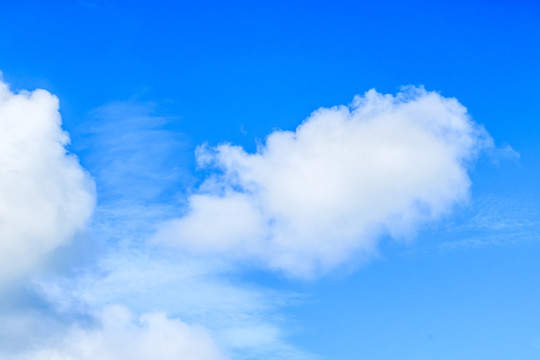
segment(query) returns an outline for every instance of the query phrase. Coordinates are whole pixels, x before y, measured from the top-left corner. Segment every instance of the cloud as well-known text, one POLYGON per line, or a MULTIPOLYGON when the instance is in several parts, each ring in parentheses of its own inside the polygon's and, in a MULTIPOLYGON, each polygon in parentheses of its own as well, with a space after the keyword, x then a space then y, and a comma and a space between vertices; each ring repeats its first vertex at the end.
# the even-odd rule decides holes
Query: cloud
POLYGON ((76 156, 67 153, 66 146, 69 142, 69 137, 61 128, 58 99, 45 90, 11 92, 7 84, 0 80, 0 253, 0 281, 12 279, 28 271, 52 250, 65 243, 84 227, 92 212, 94 205, 94 184, 90 177, 81 167, 76 156))
POLYGON ((152 309, 166 309, 167 313, 191 323, 203 324, 211 333, 217 344, 235 359, 267 358, 280 359, 307 359, 312 357, 287 343, 286 323, 279 309, 299 300, 297 296, 267 289, 235 280, 236 269, 228 263, 175 255, 149 248, 144 249, 114 251, 102 257, 97 267, 81 272, 74 278, 43 279, 37 285, 39 296, 54 306, 59 314, 79 314, 92 313, 112 303, 126 305, 134 314, 143 314, 152 309))
POLYGON ((476 198, 473 205, 460 214, 458 223, 446 224, 442 235, 438 235, 439 241, 436 245, 437 249, 445 251, 452 250, 465 250, 490 246, 513 246, 536 243, 540 237, 540 221, 538 217, 540 207, 535 201, 527 197, 513 195, 512 197, 488 194, 476 198))
POLYGON ((92 232, 95 237, 100 239, 105 238, 109 241, 124 241, 135 238, 141 238, 153 231, 156 225, 166 218, 174 199, 189 176, 183 159, 192 160, 185 150, 186 144, 185 136, 169 126, 170 118, 160 114, 158 106, 150 103, 141 103, 133 101, 116 101, 101 106, 89 112, 73 134, 74 148, 84 161, 86 167, 96 179, 99 202, 93 218, 92 232))
POLYGON ((96 317, 94 326, 90 328, 85 328, 78 326, 73 327, 64 335, 50 344, 43 345, 39 348, 11 357, 18 360, 92 360, 96 359, 109 360, 125 359, 142 360, 152 359, 175 360, 219 360, 225 358, 204 328, 197 326, 191 326, 179 320, 167 318, 163 313, 151 313, 145 314, 134 320, 130 311, 125 306, 106 306, 96 317))
POLYGON ((225 144, 213 148, 203 145, 197 149, 196 155, 200 166, 214 171, 189 199, 189 206, 184 215, 163 225, 153 240, 196 253, 216 254, 234 259, 252 259, 274 269, 279 269, 295 276, 310 276, 327 271, 355 257, 366 260, 375 254, 378 239, 383 235, 401 238, 410 234, 423 222, 434 220, 450 212, 454 205, 467 200, 471 183, 467 171, 481 149, 491 146, 492 142, 488 134, 470 119, 465 107, 456 100, 421 88, 409 87, 394 95, 384 95, 372 90, 353 99, 352 105, 318 109, 294 131, 273 131, 255 153, 247 153, 242 147, 225 144))
MULTIPOLYGON (((166 313, 169 319, 161 318, 163 322, 177 324, 177 318, 189 324, 201 324, 212 339, 211 343, 235 359, 263 358, 286 359, 301 359, 312 358, 289 344, 281 308, 288 305, 291 296, 233 279, 238 275, 232 264, 162 251, 143 245, 147 235, 166 218, 168 213, 179 206, 173 201, 181 179, 185 177, 179 155, 185 143, 177 133, 167 128, 167 119, 158 115, 150 105, 130 102, 115 102, 90 112, 88 121, 75 128, 73 149, 81 156, 82 161, 95 177, 100 202, 83 237, 71 242, 72 247, 63 247, 48 259, 53 271, 35 271, 32 276, 0 288, 0 317, 4 320, 0 328, 0 359, 83 359, 83 349, 89 349, 88 358, 131 358, 130 354, 114 354, 123 347, 138 349, 138 353, 148 355, 138 345, 145 337, 160 336, 152 322, 145 320, 157 311, 166 313), (112 304, 121 304, 130 315, 113 324, 106 321, 111 311, 102 312, 112 304), (119 350, 116 342, 125 343, 119 350), (119 335, 112 334, 113 327, 119 335)), ((192 342, 191 331, 174 331, 175 338, 171 344, 157 343, 160 347, 174 349, 175 343, 192 342)), ((48 171, 55 172, 54 162, 47 161, 42 166, 54 166, 48 171)), ((163 358, 157 355, 144 358, 163 358)))
POLYGON ((170 118, 157 114, 157 106, 147 103, 138 103, 131 101, 116 101, 99 107, 91 111, 77 132, 78 142, 75 147, 83 153, 88 167, 97 180, 101 202, 124 201, 143 203, 162 198, 163 192, 169 191, 177 185, 179 178, 188 176, 182 172, 182 154, 185 149, 185 140, 183 135, 168 128, 170 118))

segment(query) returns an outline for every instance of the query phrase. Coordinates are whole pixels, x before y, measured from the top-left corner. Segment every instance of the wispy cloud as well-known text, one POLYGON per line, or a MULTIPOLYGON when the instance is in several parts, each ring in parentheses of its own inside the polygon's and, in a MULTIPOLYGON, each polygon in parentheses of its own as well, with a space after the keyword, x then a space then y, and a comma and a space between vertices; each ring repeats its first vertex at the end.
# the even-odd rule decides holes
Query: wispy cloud
POLYGON ((472 206, 465 210, 466 215, 457 223, 450 223, 445 225, 445 240, 435 245, 441 250, 447 251, 451 250, 480 248, 488 246, 515 246, 540 241, 540 209, 537 204, 528 199, 520 198, 507 198, 491 195, 478 198, 472 206))
POLYGON ((153 226, 166 217, 173 207, 178 205, 179 193, 184 189, 189 178, 183 156, 186 152, 186 136, 169 128, 170 118, 161 115, 154 104, 131 101, 123 101, 110 103, 91 111, 84 122, 80 125, 75 136, 79 142, 73 146, 80 154, 85 165, 96 179, 99 202, 93 226, 93 231, 99 239, 105 237, 110 240, 124 241, 136 237, 141 238, 153 231, 153 226))
POLYGON ((90 269, 76 277, 44 281, 38 283, 39 293, 52 304, 61 313, 93 313, 109 304, 123 304, 137 314, 159 310, 190 323, 203 324, 208 329, 219 344, 237 359, 245 358, 270 357, 278 359, 308 359, 308 355, 287 344, 287 334, 283 329, 287 323, 280 314, 280 309, 296 301, 298 296, 274 291, 234 280, 237 269, 229 264, 215 260, 172 255, 150 248, 133 251, 125 249, 113 252, 101 259, 97 268, 90 269))

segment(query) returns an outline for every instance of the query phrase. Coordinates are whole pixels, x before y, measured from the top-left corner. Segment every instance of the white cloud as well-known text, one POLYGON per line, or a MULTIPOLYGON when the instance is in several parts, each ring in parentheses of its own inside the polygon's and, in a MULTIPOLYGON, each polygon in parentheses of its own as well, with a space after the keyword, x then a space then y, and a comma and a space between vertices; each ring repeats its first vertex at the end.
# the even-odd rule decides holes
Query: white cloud
POLYGON ((287 340, 286 323, 279 309, 297 300, 296 296, 255 286, 235 280, 235 267, 222 262, 178 256, 145 248, 138 251, 124 249, 102 257, 97 268, 81 273, 75 278, 44 280, 38 283, 39 294, 63 314, 82 314, 100 309, 111 303, 123 304, 136 314, 143 314, 151 309, 166 309, 168 313, 191 323, 203 324, 210 331, 217 344, 235 359, 269 358, 276 359, 308 359, 313 357, 290 345, 287 340))
POLYGON ((433 220, 450 211, 454 205, 467 199, 471 182, 466 169, 482 148, 491 145, 491 140, 485 131, 471 120, 465 108, 455 99, 409 86, 395 96, 381 94, 372 89, 363 96, 356 96, 351 106, 340 106, 318 109, 294 131, 273 131, 256 153, 250 154, 240 147, 224 143, 211 150, 204 145, 196 151, 200 165, 218 169, 189 200, 189 209, 184 216, 166 223, 155 237, 156 241, 169 244, 193 252, 218 254, 236 259, 255 259, 272 268, 283 270, 297 276, 309 276, 326 271, 348 260, 353 256, 367 259, 375 253, 378 238, 386 233, 397 239, 408 235, 422 222, 433 220))
POLYGON ((0 281, 13 278, 27 271, 45 255, 60 245, 65 243, 78 231, 82 229, 92 212, 94 205, 94 185, 88 174, 81 168, 76 157, 65 151, 70 138, 61 128, 58 99, 45 90, 13 92, 0 79, 0 275, 0 281))
POLYGON ((51 344, 43 345, 39 349, 31 350, 25 353, 12 356, 15 360, 112 360, 123 359, 144 360, 151 359, 174 360, 217 360, 225 358, 206 330, 199 326, 191 326, 179 320, 167 318, 163 313, 153 313, 145 314, 134 320, 129 310, 122 306, 108 306, 97 315, 96 324, 90 328, 85 328, 78 326, 72 328, 65 334, 51 344))
MULTIPOLYGON (((30 281, 17 281, 0 288, 0 317, 4 320, 0 326, 0 359, 40 359, 132 358, 131 354, 115 352, 136 349, 142 358, 168 358, 159 354, 151 356, 138 346, 146 338, 163 335, 163 341, 155 344, 161 348, 171 349, 171 355, 185 360, 188 355, 178 356, 175 349, 186 354, 187 348, 181 343, 196 343, 199 338, 201 347, 218 345, 228 355, 236 359, 262 358, 285 359, 304 359, 310 357, 289 344, 280 309, 290 296, 233 280, 234 272, 231 265, 163 252, 139 245, 173 207, 171 194, 175 191, 183 171, 178 166, 178 153, 184 145, 165 125, 167 119, 154 115, 150 106, 127 103, 113 103, 91 112, 88 122, 79 126, 74 136, 75 148, 96 178, 100 202, 85 235, 91 240, 87 246, 84 241, 73 241, 74 248, 64 248, 48 258, 54 267, 53 271, 34 271, 30 281), (173 318, 178 318, 190 324, 202 324, 212 336, 212 342, 204 342, 197 327, 183 326, 186 331, 170 331, 176 335, 172 342, 147 320, 155 317, 153 311, 163 311, 173 318), (121 304, 129 309, 133 319, 117 321, 115 325, 105 321, 108 315, 92 316, 111 304, 121 304)), ((87 179, 75 160, 65 155, 66 134, 60 130, 57 99, 43 91, 52 102, 56 129, 62 140, 56 143, 67 162, 72 162, 87 179)), ((57 161, 41 158, 34 153, 29 156, 42 166, 41 172, 50 177, 63 175, 57 161)), ((23 129, 29 132, 37 131, 29 120, 23 129)), ((177 320, 165 319, 159 321, 182 327, 177 320)), ((55 225, 55 229, 71 225, 68 221, 55 225)), ((39 132, 43 137, 44 149, 48 143, 46 134, 39 132)), ((202 350, 191 358, 205 358, 202 350)), ((47 108, 36 109, 43 117, 47 108)), ((51 234, 51 240, 63 240, 51 234)))

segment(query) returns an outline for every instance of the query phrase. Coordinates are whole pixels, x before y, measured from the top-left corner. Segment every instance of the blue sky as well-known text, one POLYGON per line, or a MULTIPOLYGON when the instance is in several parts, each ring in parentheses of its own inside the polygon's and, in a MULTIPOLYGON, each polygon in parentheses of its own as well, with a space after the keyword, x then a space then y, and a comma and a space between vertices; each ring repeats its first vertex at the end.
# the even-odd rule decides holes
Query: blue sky
POLYGON ((372 2, 130 2, 104 1, 3 2, 0 13, 0 175, 0 224, 2 247, 0 273, 0 357, 10 359, 160 358, 165 359, 535 359, 540 356, 539 291, 540 170, 540 90, 540 4, 534 1, 372 2))

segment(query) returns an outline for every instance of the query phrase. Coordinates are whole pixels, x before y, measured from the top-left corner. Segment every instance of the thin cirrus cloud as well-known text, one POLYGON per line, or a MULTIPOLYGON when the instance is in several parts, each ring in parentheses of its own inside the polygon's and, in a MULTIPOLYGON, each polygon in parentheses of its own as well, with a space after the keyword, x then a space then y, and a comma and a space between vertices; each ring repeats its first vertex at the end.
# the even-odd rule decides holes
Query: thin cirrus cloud
POLYGON ((105 238, 109 241, 125 241, 134 237, 141 238, 153 231, 155 225, 166 217, 180 186, 188 176, 183 161, 186 146, 185 135, 167 128, 171 118, 158 115, 155 104, 130 101, 118 101, 103 105, 91 111, 74 134, 74 149, 78 151, 84 159, 87 168, 96 179, 99 202, 92 222, 92 232, 96 237, 105 238))
POLYGON ((355 97, 351 105, 320 109, 314 112, 294 131, 273 131, 255 153, 247 153, 242 147, 225 144, 210 148, 204 144, 195 152, 200 166, 214 171, 189 199, 188 211, 182 216, 166 222, 154 237, 154 241, 199 254, 216 254, 234 259, 250 259, 294 276, 309 277, 326 272, 354 257, 366 260, 375 254, 378 239, 383 235, 401 238, 410 234, 422 223, 434 220, 451 211, 454 206, 467 200, 471 183, 467 170, 482 148, 492 147, 492 140, 482 127, 472 121, 465 108, 457 100, 417 87, 407 87, 395 95, 385 95, 372 90, 355 97))
POLYGON ((58 109, 58 99, 45 90, 12 92, 6 83, 0 80, 0 232, 2 240, 0 244, 0 281, 10 281, 29 271, 54 249, 70 240, 76 232, 82 230, 93 211, 95 199, 93 181, 80 165, 76 156, 67 153, 66 146, 69 142, 68 134, 61 129, 61 119, 58 109))

